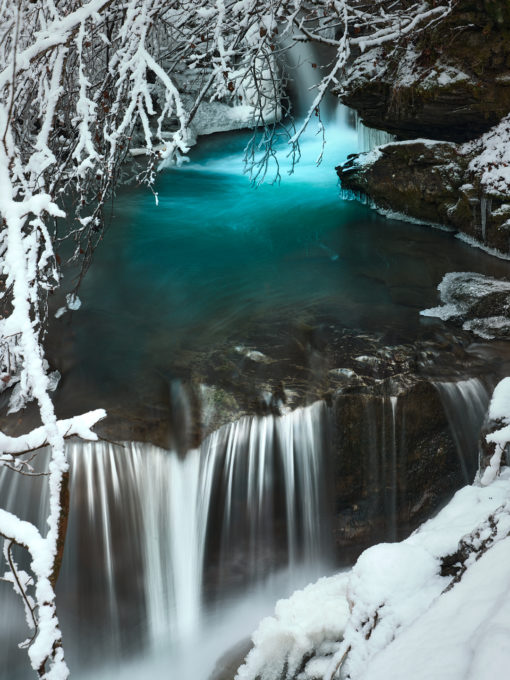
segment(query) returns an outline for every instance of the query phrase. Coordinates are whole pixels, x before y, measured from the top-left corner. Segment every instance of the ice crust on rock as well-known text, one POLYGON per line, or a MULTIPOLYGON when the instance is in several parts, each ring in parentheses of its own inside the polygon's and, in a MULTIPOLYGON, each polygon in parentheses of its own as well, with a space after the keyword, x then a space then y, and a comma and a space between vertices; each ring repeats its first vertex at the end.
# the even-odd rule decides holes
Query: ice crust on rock
MULTIPOLYGON (((498 279, 471 272, 452 272, 446 274, 438 286, 440 297, 442 304, 436 307, 423 310, 419 313, 426 317, 435 317, 444 320, 462 318, 470 314, 473 307, 485 298, 495 293, 508 294, 508 305, 510 309, 510 281, 498 279)), ((464 321, 462 329, 471 331, 486 339, 492 339, 510 330, 510 319, 500 314, 481 316, 477 315, 464 321)))

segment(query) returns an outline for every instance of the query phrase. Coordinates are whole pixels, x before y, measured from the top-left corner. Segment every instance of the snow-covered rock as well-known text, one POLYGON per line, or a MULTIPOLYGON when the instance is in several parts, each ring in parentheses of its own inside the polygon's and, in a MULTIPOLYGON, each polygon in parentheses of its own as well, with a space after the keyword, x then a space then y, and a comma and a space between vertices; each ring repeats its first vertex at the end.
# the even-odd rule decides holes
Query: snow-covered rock
MULTIPOLYGON (((510 469, 506 468, 489 486, 474 485, 463 487, 438 515, 426 522, 408 538, 400 543, 376 545, 363 553, 351 572, 321 580, 277 604, 274 616, 263 620, 253 636, 254 647, 236 676, 236 680, 329 680, 340 677, 352 680, 407 680, 411 677, 423 680, 492 680, 510 664, 510 619, 509 610, 510 574, 507 567, 510 553, 510 469)), ((493 400, 492 413, 506 412, 510 397, 505 384, 493 400)))
POLYGON ((422 316, 435 317, 445 320, 455 320, 462 324, 463 329, 471 331, 486 339, 510 336, 510 281, 495 278, 469 272, 452 272, 446 274, 438 286, 441 302, 440 306, 424 310, 420 312, 422 316))

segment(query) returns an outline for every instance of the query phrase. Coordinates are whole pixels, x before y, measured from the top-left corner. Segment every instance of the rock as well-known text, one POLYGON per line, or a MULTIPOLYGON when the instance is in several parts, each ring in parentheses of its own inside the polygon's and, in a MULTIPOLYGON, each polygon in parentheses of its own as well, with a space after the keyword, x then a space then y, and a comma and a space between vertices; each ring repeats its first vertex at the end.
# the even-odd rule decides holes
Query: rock
POLYGON ((501 196, 488 196, 480 186, 480 179, 469 170, 470 155, 464 152, 464 148, 449 142, 438 142, 427 140, 418 140, 410 142, 389 143, 371 152, 352 157, 337 170, 343 190, 351 193, 354 197, 365 196, 379 209, 387 214, 398 213, 427 224, 446 227, 464 234, 468 240, 476 241, 505 254, 510 253, 510 230, 508 223, 510 216, 510 207, 501 196))
POLYGON ((347 105, 355 109, 364 125, 396 135, 397 140, 415 139, 415 143, 385 144, 378 152, 351 158, 339 171, 343 189, 366 198, 383 211, 403 214, 421 222, 449 227, 464 234, 469 242, 475 241, 505 254, 510 253, 510 201, 502 176, 507 164, 506 159, 493 159, 493 150, 502 147, 496 137, 507 129, 501 128, 510 110, 510 10, 507 2, 460 0, 454 4, 450 16, 411 38, 403 37, 396 45, 375 47, 355 57, 349 70, 349 75, 338 94, 347 105), (490 130, 491 140, 479 136, 490 130), (485 143, 492 147, 483 156, 485 143))
POLYGON ((456 449, 438 392, 429 382, 416 379, 412 385, 403 381, 401 385, 392 384, 398 395, 393 407, 389 396, 369 394, 351 394, 338 397, 334 404, 337 435, 334 478, 336 511, 333 530, 337 559, 345 564, 356 558, 362 549, 381 541, 401 539, 427 518, 451 496, 452 490, 462 485, 463 478, 456 449))
POLYGON ((449 17, 411 39, 403 38, 395 49, 383 47, 375 48, 361 54, 354 60, 347 83, 339 94, 346 105, 357 110, 366 125, 395 134, 402 138, 428 137, 459 142, 474 138, 489 129, 510 111, 510 25, 508 4, 494 1, 460 0, 449 17))
POLYGON ((243 640, 235 645, 219 658, 211 675, 208 680, 234 680, 238 669, 253 646, 251 639, 243 640))

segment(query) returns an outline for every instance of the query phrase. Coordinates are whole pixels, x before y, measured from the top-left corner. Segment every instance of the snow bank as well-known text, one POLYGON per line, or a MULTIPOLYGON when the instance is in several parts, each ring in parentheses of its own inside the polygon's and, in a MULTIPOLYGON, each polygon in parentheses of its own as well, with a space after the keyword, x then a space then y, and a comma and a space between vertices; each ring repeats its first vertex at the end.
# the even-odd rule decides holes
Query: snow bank
POLYGON ((488 415, 489 421, 495 421, 501 424, 501 427, 486 435, 486 441, 495 445, 495 449, 488 466, 485 470, 481 478, 481 484, 486 485, 491 484, 498 474, 500 469, 502 455, 506 446, 510 440, 510 377, 507 377, 498 383, 495 389, 489 406, 488 415))
MULTIPOLYGON (((460 490, 446 507, 434 518, 425 523, 405 541, 397 544, 382 544, 365 551, 352 570, 347 590, 352 609, 350 618, 345 630, 343 651, 350 650, 343 668, 353 680, 377 677, 381 680, 391 676, 373 674, 371 670, 382 652, 397 641, 403 632, 413 627, 426 613, 434 602, 442 600, 443 592, 451 582, 451 576, 441 576, 442 557, 455 553, 461 540, 472 532, 474 527, 484 526, 488 518, 510 500, 510 473, 508 469, 490 488, 468 486, 460 490)), ((407 678, 414 677, 413 669, 406 667, 407 678)), ((433 668, 426 677, 436 679, 433 668)), ((413 652, 408 654, 413 660, 413 652)))
MULTIPOLYGON (((337 667, 343 660, 340 677, 354 680, 407 680, 411 677, 426 680, 489 680, 510 663, 510 644, 500 642, 510 640, 510 575, 506 567, 510 553, 510 471, 507 467, 489 487, 465 486, 438 515, 426 522, 402 543, 376 545, 363 553, 351 572, 321 580, 277 604, 274 616, 263 620, 253 636, 254 647, 236 676, 236 680, 328 679, 338 677, 337 667)), ((494 398, 493 413, 505 412, 510 403, 510 392, 501 388, 494 398)))
POLYGON ((363 676, 364 680, 467 680, 493 680, 499 676, 503 677, 510 660, 510 573, 507 568, 510 557, 510 539, 506 538, 483 556, 468 570, 459 584, 434 602, 430 609, 375 658, 363 676))

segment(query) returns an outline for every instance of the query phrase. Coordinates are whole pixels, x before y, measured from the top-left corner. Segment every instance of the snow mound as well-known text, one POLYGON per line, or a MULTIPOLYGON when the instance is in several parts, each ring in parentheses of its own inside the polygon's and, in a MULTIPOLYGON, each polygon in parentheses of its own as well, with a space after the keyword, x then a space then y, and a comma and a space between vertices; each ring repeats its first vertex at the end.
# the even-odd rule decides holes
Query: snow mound
POLYGON ((284 671, 288 677, 292 677, 300 670, 299 678, 303 680, 314 680, 322 677, 330 662, 331 655, 338 649, 349 613, 346 595, 348 573, 341 573, 332 577, 325 577, 301 590, 296 591, 291 597, 276 604, 274 616, 263 619, 252 637, 254 646, 248 655, 244 665, 239 668, 235 680, 280 680, 284 671))
MULTIPOLYGON (((337 671, 341 661, 340 677, 352 680, 397 680, 407 678, 470 680, 488 680, 496 662, 504 669, 510 662, 510 645, 500 646, 497 642, 510 636, 510 617, 505 610, 510 602, 510 577, 506 569, 510 527, 510 470, 506 467, 490 486, 471 485, 461 489, 444 509, 401 543, 375 545, 364 552, 350 573, 322 579, 276 604, 275 616, 264 619, 253 636, 254 646, 236 676, 236 680, 328 680, 339 677, 337 671), (483 675, 474 675, 467 671, 465 662, 472 655, 476 664, 488 664, 483 675), (488 590, 489 603, 479 604, 484 598, 483 579, 492 580, 492 568, 497 573, 488 590), (491 610, 502 625, 490 623, 494 636, 485 633, 491 610), (484 564, 490 565, 489 570, 480 568, 484 564), (480 624, 482 633, 474 634, 480 624), (506 557, 500 562, 500 551, 506 557)), ((493 414, 505 412, 510 402, 510 381, 508 377, 506 387, 496 392, 492 409, 493 414)))
POLYGON ((494 452, 481 478, 481 485, 487 485, 491 484, 498 474, 500 470, 501 460, 506 446, 510 439, 510 376, 499 382, 494 391, 489 405, 488 416, 488 420, 498 423, 501 426, 486 435, 486 441, 490 444, 495 444, 494 452))
POLYGON ((427 612, 417 620, 373 660, 363 677, 366 680, 422 680, 492 680, 504 676, 504 669, 508 667, 510 660, 510 574, 506 566, 510 559, 510 538, 506 538, 485 554, 468 569, 460 583, 435 601, 427 612))

